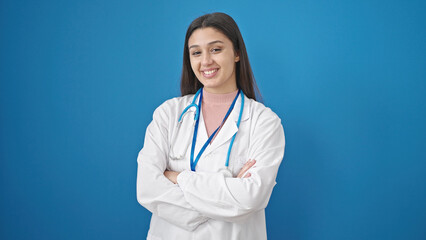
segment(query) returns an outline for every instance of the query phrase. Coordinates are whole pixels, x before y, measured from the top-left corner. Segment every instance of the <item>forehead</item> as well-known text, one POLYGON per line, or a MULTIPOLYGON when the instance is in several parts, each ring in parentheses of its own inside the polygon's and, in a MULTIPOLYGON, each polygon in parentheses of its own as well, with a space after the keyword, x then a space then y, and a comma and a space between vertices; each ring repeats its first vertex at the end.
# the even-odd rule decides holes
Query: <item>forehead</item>
POLYGON ((206 45, 211 42, 216 41, 218 40, 223 42, 226 44, 232 44, 230 40, 221 32, 212 27, 209 27, 205 28, 200 28, 194 31, 188 40, 188 47, 193 45, 197 45, 201 46, 206 45))

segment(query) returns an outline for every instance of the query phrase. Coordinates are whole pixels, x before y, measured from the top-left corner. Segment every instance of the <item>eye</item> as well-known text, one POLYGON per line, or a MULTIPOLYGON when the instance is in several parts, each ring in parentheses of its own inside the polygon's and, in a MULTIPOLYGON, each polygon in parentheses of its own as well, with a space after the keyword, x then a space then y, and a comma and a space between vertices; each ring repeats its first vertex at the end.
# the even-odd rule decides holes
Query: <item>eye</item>
POLYGON ((199 51, 195 51, 191 53, 191 55, 196 56, 200 55, 202 53, 199 51))
POLYGON ((223 49, 219 48, 214 48, 210 51, 213 53, 219 52, 223 49))

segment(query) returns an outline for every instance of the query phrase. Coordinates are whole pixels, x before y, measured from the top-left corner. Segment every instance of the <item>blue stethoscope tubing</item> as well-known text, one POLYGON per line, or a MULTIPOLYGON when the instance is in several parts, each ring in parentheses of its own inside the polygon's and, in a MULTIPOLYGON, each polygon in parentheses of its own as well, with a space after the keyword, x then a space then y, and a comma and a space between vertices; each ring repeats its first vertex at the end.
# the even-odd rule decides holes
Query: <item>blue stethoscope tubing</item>
POLYGON ((184 115, 191 107, 195 107, 196 108, 196 112, 194 118, 194 120, 197 120, 199 118, 199 114, 200 110, 197 104, 195 104, 195 102, 198 96, 202 92, 202 88, 200 88, 196 93, 191 104, 186 107, 181 114, 179 118, 178 122, 181 122, 184 115))
MULTIPOLYGON (((194 96, 192 103, 185 108, 181 114, 179 118, 178 122, 181 122, 184 114, 192 107, 196 107, 196 112, 194 117, 195 123, 194 128, 193 139, 191 148, 190 163, 191 170, 194 171, 199 159, 206 148, 225 121, 228 117, 232 111, 239 94, 241 97, 241 105, 238 118, 237 125, 237 129, 239 129, 240 124, 243 111, 244 107, 244 96, 241 89, 238 92, 226 115, 221 124, 211 135, 199 152, 194 161, 194 154, 197 135, 202 99, 202 88, 200 88, 194 96), (196 100, 198 96, 200 96, 198 104, 199 105, 195 104, 196 100)), ((237 132, 233 136, 230 143, 227 154, 225 165, 227 167, 229 167, 229 160, 231 152, 235 139, 237 132)))

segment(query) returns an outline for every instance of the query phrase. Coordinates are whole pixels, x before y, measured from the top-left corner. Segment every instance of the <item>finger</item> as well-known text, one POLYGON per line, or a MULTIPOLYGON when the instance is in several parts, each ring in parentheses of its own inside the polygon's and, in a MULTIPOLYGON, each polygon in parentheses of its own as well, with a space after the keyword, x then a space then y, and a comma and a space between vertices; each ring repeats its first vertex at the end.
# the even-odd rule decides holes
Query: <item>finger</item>
POLYGON ((250 160, 248 161, 247 161, 245 165, 243 167, 245 171, 246 171, 253 166, 256 162, 255 160, 250 160))
POLYGON ((255 165, 256 161, 257 160, 251 159, 253 160, 250 160, 248 169, 249 168, 250 168, 255 165))
POLYGON ((250 162, 252 161, 250 160, 246 162, 241 169, 237 176, 238 178, 242 178, 242 177, 247 170, 248 170, 250 162))
POLYGON ((243 177, 241 178, 247 178, 251 176, 251 173, 247 173, 247 171, 253 167, 254 167, 254 166, 256 162, 255 160, 249 160, 251 161, 247 164, 247 168, 244 171, 241 176, 243 177))
POLYGON ((247 171, 256 163, 256 160, 250 160, 246 162, 246 163, 240 171, 238 175, 237 176, 237 177, 242 178, 247 171))

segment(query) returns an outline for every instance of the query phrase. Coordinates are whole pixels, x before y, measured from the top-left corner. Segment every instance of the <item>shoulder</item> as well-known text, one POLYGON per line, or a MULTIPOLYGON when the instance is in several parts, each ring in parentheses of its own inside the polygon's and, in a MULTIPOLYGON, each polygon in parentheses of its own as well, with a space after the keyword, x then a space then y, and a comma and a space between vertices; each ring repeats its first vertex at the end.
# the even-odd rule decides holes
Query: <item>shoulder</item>
POLYGON ((194 94, 189 94, 191 95, 180 96, 182 97, 176 97, 169 99, 165 101, 159 106, 154 110, 153 116, 154 120, 158 118, 165 119, 176 118, 176 115, 182 111, 187 105, 191 103, 194 94))
POLYGON ((267 107, 262 103, 256 101, 252 99, 249 99, 250 115, 251 122, 250 127, 250 135, 252 139, 251 143, 255 145, 266 146, 264 142, 268 142, 268 144, 281 147, 285 146, 285 142, 284 129, 280 118, 271 108, 267 107))
POLYGON ((259 124, 264 123, 271 123, 273 122, 281 124, 281 120, 279 117, 271 108, 267 107, 262 103, 258 102, 255 100, 246 98, 248 103, 248 105, 250 108, 250 118, 254 121, 259 124))

